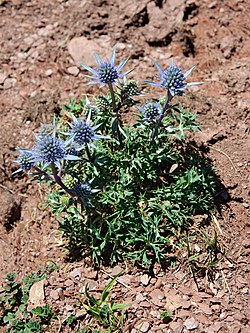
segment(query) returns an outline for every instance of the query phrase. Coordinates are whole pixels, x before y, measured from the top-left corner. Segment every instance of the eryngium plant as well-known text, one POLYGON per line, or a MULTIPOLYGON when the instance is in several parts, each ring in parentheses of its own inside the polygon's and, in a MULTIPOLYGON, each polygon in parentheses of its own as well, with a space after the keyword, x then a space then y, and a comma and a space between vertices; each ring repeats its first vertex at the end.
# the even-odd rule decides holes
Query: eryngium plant
MULTIPOLYGON (((177 96, 182 95, 190 84, 184 82, 191 70, 185 73, 172 63, 165 71, 158 65, 160 84, 155 84, 166 91, 161 99, 145 100, 143 105, 138 105, 143 96, 136 80, 127 78, 118 72, 126 65, 127 59, 115 67, 115 52, 113 51, 110 62, 103 62, 97 54, 98 69, 93 69, 86 65, 83 67, 92 73, 91 83, 97 83, 108 90, 90 101, 88 97, 77 102, 72 98, 68 105, 64 105, 50 132, 43 129, 36 139, 34 147, 30 149, 20 149, 20 155, 17 161, 19 165, 17 172, 26 171, 34 174, 39 181, 44 181, 54 184, 53 192, 49 194, 48 204, 57 216, 62 214, 58 224, 66 239, 69 250, 81 249, 88 252, 96 263, 105 262, 113 263, 128 258, 147 267, 155 261, 166 262, 173 245, 173 237, 188 226, 190 217, 195 214, 209 212, 213 206, 213 194, 215 187, 215 178, 211 167, 200 151, 193 148, 186 139, 186 131, 196 131, 199 127, 195 120, 196 116, 172 100, 177 96), (130 125, 123 125, 123 111, 136 112, 135 121, 130 125)), ((175 247, 179 241, 177 237, 175 247)))

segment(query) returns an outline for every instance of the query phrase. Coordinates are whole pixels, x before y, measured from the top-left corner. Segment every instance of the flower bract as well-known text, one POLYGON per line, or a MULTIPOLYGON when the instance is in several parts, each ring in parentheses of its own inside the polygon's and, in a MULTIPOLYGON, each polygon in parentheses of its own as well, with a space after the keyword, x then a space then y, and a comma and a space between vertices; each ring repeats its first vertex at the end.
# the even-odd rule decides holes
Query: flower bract
POLYGON ((98 69, 96 70, 84 64, 81 66, 83 67, 88 71, 92 73, 92 75, 87 75, 85 76, 93 80, 88 83, 91 84, 100 84, 100 88, 107 84, 111 83, 112 84, 116 84, 117 79, 118 79, 125 76, 125 75, 131 71, 129 71, 125 73, 119 73, 121 70, 125 65, 128 59, 123 60, 119 65, 115 66, 115 48, 113 51, 109 62, 103 61, 97 53, 94 54, 98 64, 98 69))
POLYGON ((165 70, 162 69, 157 62, 154 62, 155 65, 160 74, 155 76, 160 79, 159 83, 156 82, 146 81, 146 83, 164 88, 168 90, 172 96, 179 95, 177 96, 183 95, 185 88, 189 86, 200 84, 204 83, 202 82, 196 82, 188 83, 184 82, 187 77, 192 71, 195 68, 193 67, 185 73, 184 73, 182 69, 174 64, 173 60, 172 59, 170 66, 165 70))

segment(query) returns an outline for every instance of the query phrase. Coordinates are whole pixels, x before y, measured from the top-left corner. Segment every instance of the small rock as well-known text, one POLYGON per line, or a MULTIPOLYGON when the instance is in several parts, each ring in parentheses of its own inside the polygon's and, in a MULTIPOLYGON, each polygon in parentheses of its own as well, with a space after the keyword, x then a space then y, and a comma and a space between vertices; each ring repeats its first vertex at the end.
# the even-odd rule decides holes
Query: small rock
MULTIPOLYGON (((102 48, 99 42, 96 39, 95 41, 87 39, 86 37, 82 36, 83 37, 78 37, 74 38, 69 42, 68 46, 68 50, 76 65, 79 66, 82 64, 87 64, 91 67, 96 65, 96 61, 94 56, 93 58, 93 53, 94 51, 98 53, 98 54, 106 48, 102 48)), ((106 49, 109 49, 109 46, 107 45, 106 49)))
POLYGON ((185 327, 189 330, 193 330, 197 328, 198 328, 199 324, 199 323, 196 319, 192 317, 193 318, 190 318, 186 319, 184 323, 185 327))
POLYGON ((50 297, 54 300, 58 300, 59 298, 59 294, 58 290, 51 290, 50 295, 50 297))
POLYGON ((151 296, 152 301, 155 305, 159 305, 159 306, 163 304, 161 303, 160 299, 161 301, 164 297, 164 293, 159 289, 157 289, 153 290, 150 294, 150 298, 151 296))
POLYGON ((149 328, 150 328, 150 324, 147 322, 143 322, 142 326, 140 326, 140 332, 145 332, 143 333, 148 332, 149 328))
POLYGON ((64 286, 69 287, 74 285, 74 283, 71 279, 68 279, 64 282, 64 286))
POLYGON ((42 304, 45 297, 44 290, 44 279, 33 284, 30 289, 29 294, 29 301, 37 306, 42 304))
POLYGON ((68 73, 74 76, 77 76, 79 74, 79 70, 78 67, 74 66, 72 66, 68 68, 67 71, 68 73))
POLYGON ((88 271, 84 271, 84 277, 88 278, 89 279, 96 279, 97 277, 98 272, 96 271, 90 270, 86 270, 88 271))
POLYGON ((118 265, 114 266, 116 267, 113 267, 111 274, 113 276, 117 275, 118 274, 124 270, 118 265))
POLYGON ((172 330, 174 333, 181 333, 183 330, 183 324, 180 322, 171 322, 169 325, 169 326, 172 330))
POLYGON ((49 69, 45 71, 45 76, 48 77, 52 75, 53 74, 53 70, 51 69, 49 69))
POLYGON ((75 278, 75 279, 77 278, 79 279, 81 277, 82 271, 81 267, 78 267, 76 268, 68 274, 70 275, 68 276, 75 278))
POLYGON ((3 89, 4 89, 6 90, 11 88, 14 87, 17 81, 15 78, 6 78, 3 85, 3 89))
POLYGON ((65 305, 65 307, 64 307, 67 312, 71 312, 75 309, 73 307, 69 305, 65 305))
POLYGON ((137 302, 141 302, 145 300, 146 297, 142 295, 144 294, 139 293, 136 295, 136 300, 137 302))
POLYGON ((145 274, 141 276, 140 280, 143 285, 147 286, 150 280, 150 277, 146 274, 145 274))

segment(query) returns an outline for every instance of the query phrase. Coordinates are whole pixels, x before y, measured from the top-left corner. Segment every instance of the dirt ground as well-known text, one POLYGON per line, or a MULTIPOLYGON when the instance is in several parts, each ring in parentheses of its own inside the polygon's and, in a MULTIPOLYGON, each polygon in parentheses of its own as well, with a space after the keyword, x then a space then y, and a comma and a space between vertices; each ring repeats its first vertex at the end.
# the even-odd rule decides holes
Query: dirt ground
MULTIPOLYGON (((60 266, 60 271, 52 273, 45 285, 46 302, 52 305, 62 319, 75 312, 74 305, 78 299, 84 284, 89 283, 93 290, 101 289, 114 274, 125 268, 125 272, 120 279, 125 284, 117 283, 113 291, 116 299, 124 302, 135 301, 128 311, 128 317, 124 331, 135 333, 142 322, 141 332, 216 332, 245 333, 250 332, 249 291, 250 276, 249 272, 250 234, 249 212, 250 150, 250 118, 249 114, 250 96, 250 3, 246 0, 143 0, 139 1, 97 0, 42 0, 0 0, 0 101, 1 123, 0 134, 0 290, 7 272, 17 271, 19 278, 52 260, 60 266), (93 93, 92 87, 87 86, 78 61, 89 63, 92 50, 97 48, 101 55, 110 55, 113 45, 117 45, 118 60, 130 57, 129 66, 136 67, 133 76, 140 80, 152 79, 155 72, 152 59, 157 60, 163 67, 169 65, 169 59, 173 56, 177 64, 186 70, 195 65, 196 69, 190 77, 190 81, 205 81, 204 85, 190 88, 183 100, 194 112, 198 112, 202 130, 193 137, 198 145, 205 145, 224 186, 218 195, 222 200, 221 210, 217 215, 217 226, 220 243, 226 251, 226 258, 219 264, 212 282, 205 277, 197 279, 196 285, 185 264, 165 271, 156 266, 153 276, 149 276, 145 271, 122 264, 117 267, 94 270, 88 258, 72 263, 66 262, 61 236, 57 229, 57 223, 44 207, 45 190, 39 188, 25 175, 11 175, 16 168, 14 161, 18 155, 15 147, 31 147, 33 140, 33 132, 42 123, 50 121, 60 105, 71 97, 78 97, 93 93), (171 311, 172 321, 165 324, 160 317, 162 311, 171 311)), ((54 330, 58 330, 57 322, 54 330)))

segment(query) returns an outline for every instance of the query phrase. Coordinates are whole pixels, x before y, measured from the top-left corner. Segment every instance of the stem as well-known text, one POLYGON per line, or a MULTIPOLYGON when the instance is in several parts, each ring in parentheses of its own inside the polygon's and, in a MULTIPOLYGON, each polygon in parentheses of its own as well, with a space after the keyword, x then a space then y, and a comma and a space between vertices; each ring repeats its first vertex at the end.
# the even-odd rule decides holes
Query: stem
POLYGON ((116 103, 115 99, 115 95, 112 83, 110 82, 109 81, 108 85, 110 92, 112 101, 112 105, 113 111, 116 115, 117 129, 117 134, 120 145, 122 145, 122 139, 121 134, 119 129, 119 125, 121 125, 121 122, 119 112, 116 103))
POLYGON ((88 160, 91 162, 93 162, 93 159, 90 152, 88 145, 86 144, 85 148, 87 156, 88 156, 88 160))
POLYGON ((71 196, 73 197, 75 196, 74 191, 73 191, 66 186, 62 181, 60 176, 57 173, 56 168, 54 162, 50 162, 52 163, 50 164, 53 175, 55 182, 71 196))
POLYGON ((52 181, 54 181, 53 176, 52 178, 49 174, 38 167, 36 166, 32 167, 41 175, 45 176, 46 179, 52 181))
POLYGON ((158 129, 161 124, 162 120, 163 119, 165 115, 165 111, 168 109, 169 105, 169 103, 173 97, 168 90, 168 92, 166 98, 166 99, 162 108, 162 110, 159 116, 155 126, 152 132, 152 134, 150 140, 150 144, 151 146, 154 142, 156 134, 157 136, 158 129))
POLYGON ((114 114, 115 113, 117 113, 117 111, 115 97, 113 86, 111 82, 109 82, 108 85, 110 91, 112 102, 112 106, 114 114))

